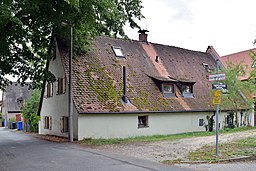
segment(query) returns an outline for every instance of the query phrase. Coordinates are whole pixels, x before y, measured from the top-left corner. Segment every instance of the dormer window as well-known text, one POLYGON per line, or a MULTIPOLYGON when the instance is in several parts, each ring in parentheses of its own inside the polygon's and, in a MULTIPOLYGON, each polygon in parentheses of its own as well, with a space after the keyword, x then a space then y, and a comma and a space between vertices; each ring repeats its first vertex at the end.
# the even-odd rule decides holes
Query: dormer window
POLYGON ((174 85, 170 83, 163 83, 162 86, 163 93, 174 93, 174 85))
POLYGON ((162 92, 165 98, 166 97, 174 97, 175 96, 174 85, 173 83, 162 83, 162 92))
POLYGON ((194 97, 193 94, 193 85, 185 84, 183 84, 182 87, 182 93, 183 97, 194 97))
POLYGON ((112 48, 116 56, 117 57, 124 58, 123 52, 122 51, 120 47, 118 47, 112 46, 112 48))

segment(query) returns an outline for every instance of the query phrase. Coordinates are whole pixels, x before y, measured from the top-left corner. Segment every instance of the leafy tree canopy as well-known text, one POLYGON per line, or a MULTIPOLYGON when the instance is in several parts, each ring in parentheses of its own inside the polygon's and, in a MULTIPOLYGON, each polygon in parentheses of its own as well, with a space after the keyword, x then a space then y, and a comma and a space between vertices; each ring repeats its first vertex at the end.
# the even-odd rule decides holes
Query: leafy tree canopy
POLYGON ((120 36, 125 37, 123 26, 129 23, 131 28, 139 27, 134 20, 143 18, 141 11, 141 0, 1 0, 0 3, 0 86, 1 90, 9 81, 3 76, 7 74, 18 76, 18 81, 22 82, 29 78, 37 83, 44 79, 50 79, 54 78, 45 70, 46 60, 50 58, 50 52, 52 47, 54 47, 53 38, 57 36, 66 42, 69 42, 68 37, 69 31, 68 27, 63 26, 63 21, 74 27, 74 39, 75 49, 77 52, 85 50, 90 39, 97 35, 103 34, 113 36, 120 36))
POLYGON ((40 117, 38 116, 37 115, 38 110, 40 101, 40 93, 41 91, 37 89, 36 88, 33 92, 31 97, 25 104, 22 108, 22 114, 26 121, 30 126, 30 130, 33 132, 37 132, 38 130, 38 125, 40 117))
MULTIPOLYGON (((238 64, 234 64, 230 62, 227 67, 225 71, 226 73, 226 80, 223 82, 228 85, 228 89, 227 93, 222 95, 222 97, 221 108, 225 109, 229 109, 233 111, 235 113, 236 121, 238 121, 238 114, 237 112, 242 109, 249 109, 253 107, 254 99, 255 98, 253 98, 256 93, 256 86, 255 81, 256 77, 256 68, 248 69, 252 66, 247 66, 242 62, 238 64), (245 78, 247 79, 242 79, 245 78)), ((252 59, 255 58, 253 54, 252 59)), ((238 127, 238 122, 236 124, 238 127)))

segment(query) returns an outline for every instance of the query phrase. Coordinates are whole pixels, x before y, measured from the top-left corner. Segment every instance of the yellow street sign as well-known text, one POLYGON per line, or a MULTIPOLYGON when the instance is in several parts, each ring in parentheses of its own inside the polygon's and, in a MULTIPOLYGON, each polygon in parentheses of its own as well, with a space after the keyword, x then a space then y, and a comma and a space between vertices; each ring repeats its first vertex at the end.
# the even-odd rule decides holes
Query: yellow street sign
POLYGON ((219 96, 215 97, 213 97, 213 104, 215 105, 216 104, 220 104, 221 102, 221 97, 219 96))
POLYGON ((221 90, 215 90, 214 93, 214 97, 220 97, 221 95, 221 90))

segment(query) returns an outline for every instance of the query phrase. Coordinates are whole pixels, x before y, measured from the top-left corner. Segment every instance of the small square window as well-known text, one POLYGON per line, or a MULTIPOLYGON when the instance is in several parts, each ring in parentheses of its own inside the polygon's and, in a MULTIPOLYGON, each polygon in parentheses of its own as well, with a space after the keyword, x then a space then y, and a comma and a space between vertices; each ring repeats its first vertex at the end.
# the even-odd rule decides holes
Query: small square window
POLYGON ((168 98, 175 97, 175 93, 174 95, 175 91, 174 88, 174 84, 170 83, 162 83, 162 92, 164 97, 168 98))
POLYGON ((193 88, 192 90, 193 86, 191 85, 182 85, 182 93, 183 97, 193 97, 193 88))
POLYGON ((118 47, 112 46, 112 48, 116 56, 116 57, 120 57, 124 58, 123 52, 122 51, 120 47, 118 47))
POLYGON ((169 83, 163 83, 162 85, 162 89, 163 93, 174 93, 174 85, 169 83))
POLYGON ((199 126, 204 126, 204 119, 199 119, 199 126))
POLYGON ((182 92, 185 93, 192 93, 192 86, 188 85, 183 85, 182 88, 182 92))
POLYGON ((138 128, 143 128, 148 127, 148 116, 138 116, 138 128))

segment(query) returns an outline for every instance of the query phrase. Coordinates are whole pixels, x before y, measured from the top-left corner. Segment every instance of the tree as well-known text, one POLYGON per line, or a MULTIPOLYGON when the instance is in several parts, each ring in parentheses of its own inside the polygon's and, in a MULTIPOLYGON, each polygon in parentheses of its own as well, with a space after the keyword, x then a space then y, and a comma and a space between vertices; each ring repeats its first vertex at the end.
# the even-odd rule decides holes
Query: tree
POLYGON ((54 38, 59 36, 68 46, 69 28, 62 25, 63 22, 67 22, 74 27, 74 33, 75 48, 76 52, 81 52, 85 50, 91 39, 95 36, 102 34, 112 36, 119 36, 126 37, 123 28, 124 24, 130 24, 131 28, 139 27, 134 20, 143 18, 141 11, 141 0, 2 0, 0 3, 0 62, 0 87, 2 90, 7 83, 8 85, 8 80, 4 77, 6 74, 18 76, 18 81, 23 82, 29 78, 38 84, 42 80, 53 80, 54 76, 49 73, 46 69, 46 60, 51 58, 50 54, 54 46, 54 38))
POLYGON ((228 65, 225 71, 226 73, 226 79, 223 83, 227 84, 228 88, 228 92, 227 93, 222 95, 222 99, 221 108, 228 109, 234 112, 235 116, 235 123, 236 127, 239 127, 238 116, 238 112, 242 109, 251 109, 253 105, 254 101, 253 96, 256 92, 255 75, 255 68, 252 70, 247 70, 248 66, 243 65, 242 61, 241 63, 240 63, 236 65, 232 63, 228 63, 228 65), (244 80, 240 78, 247 76, 248 79, 244 80))
POLYGON ((22 114, 25 119, 30 126, 30 131, 35 132, 39 131, 38 130, 38 125, 40 118, 37 114, 40 101, 40 93, 41 91, 37 89, 36 88, 33 92, 31 97, 25 104, 22 108, 22 114))

